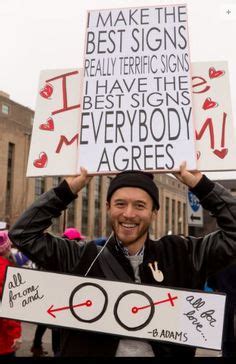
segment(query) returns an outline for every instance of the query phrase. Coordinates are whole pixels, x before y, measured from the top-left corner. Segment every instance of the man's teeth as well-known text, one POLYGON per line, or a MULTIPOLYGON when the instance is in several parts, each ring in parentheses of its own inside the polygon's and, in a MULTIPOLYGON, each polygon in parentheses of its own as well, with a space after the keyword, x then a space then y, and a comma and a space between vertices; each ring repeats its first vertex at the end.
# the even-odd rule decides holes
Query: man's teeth
POLYGON ((129 224, 125 223, 127 224, 123 223, 122 222, 122 226, 128 228, 132 228, 136 226, 136 224, 129 224))

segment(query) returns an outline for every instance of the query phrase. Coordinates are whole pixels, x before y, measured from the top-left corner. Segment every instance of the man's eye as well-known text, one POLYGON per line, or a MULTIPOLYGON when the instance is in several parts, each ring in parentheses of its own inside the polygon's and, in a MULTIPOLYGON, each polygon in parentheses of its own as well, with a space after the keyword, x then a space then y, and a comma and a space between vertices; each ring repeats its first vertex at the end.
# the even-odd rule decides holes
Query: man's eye
POLYGON ((118 207, 123 207, 124 205, 124 203, 122 202, 118 202, 114 205, 118 207))
POLYGON ((135 206, 139 209, 144 209, 145 207, 145 205, 141 204, 139 204, 135 206))

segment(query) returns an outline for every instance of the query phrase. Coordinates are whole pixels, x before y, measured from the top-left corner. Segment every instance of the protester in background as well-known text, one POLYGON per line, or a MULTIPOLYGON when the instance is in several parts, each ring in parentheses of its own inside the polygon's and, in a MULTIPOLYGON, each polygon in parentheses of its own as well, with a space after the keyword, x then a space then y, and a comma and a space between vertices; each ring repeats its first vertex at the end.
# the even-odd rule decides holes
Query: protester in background
POLYGON ((47 356, 48 352, 43 348, 43 337, 45 333, 48 328, 49 327, 43 324, 37 324, 35 331, 33 342, 32 346, 30 350, 32 354, 33 357, 42 357, 47 356))
MULTIPOLYGON (((121 281, 187 289, 204 289, 204 285, 208 277, 234 261, 236 256, 236 199, 222 185, 212 182, 198 171, 191 172, 186 169, 186 162, 180 166, 180 171, 174 175, 191 190, 199 199, 203 207, 209 211, 216 219, 219 229, 211 234, 198 238, 190 236, 169 235, 162 237, 156 241, 152 240, 149 235, 149 230, 159 208, 159 193, 152 174, 140 171, 124 171, 111 180, 107 194, 107 212, 111 225, 112 232, 105 244, 99 251, 95 241, 83 243, 55 236, 45 231, 51 224, 53 218, 60 215, 89 181, 86 169, 82 168, 79 176, 69 177, 58 186, 45 193, 26 210, 11 229, 10 237, 19 248, 47 270, 82 276, 112 280, 112 273, 117 281, 121 281), (110 263, 112 267, 108 273, 105 269, 110 263)), ((180 359, 193 358, 196 348, 188 346, 165 342, 127 338, 103 333, 63 328, 61 339, 61 356, 67 357, 78 356, 86 357, 143 356, 156 356, 160 359, 170 357, 175 360, 180 359)))
MULTIPOLYGON (((3 357, 5 358, 15 356, 16 351, 20 348, 22 340, 21 339, 21 323, 18 321, 8 319, 0 317, 0 361, 3 357)), ((0 299, 2 296, 3 287, 5 276, 6 270, 8 266, 14 266, 11 255, 11 244, 10 240, 8 236, 8 231, 4 230, 0 232, 0 299)))
POLYGON ((96 244, 96 245, 100 246, 104 246, 105 242, 106 244, 107 238, 105 237, 101 237, 94 239, 94 240, 96 244))
POLYGON ((234 264, 213 275, 208 279, 207 283, 213 290, 226 293, 226 297, 225 316, 223 336, 222 351, 222 356, 229 358, 236 358, 236 265, 234 264))
POLYGON ((16 266, 26 268, 35 269, 36 267, 34 263, 25 255, 16 248, 13 246, 11 249, 11 255, 14 262, 16 266))
POLYGON ((82 241, 80 240, 85 240, 86 237, 82 235, 80 231, 75 228, 71 227, 67 228, 66 228, 62 236, 62 237, 67 238, 71 240, 82 241))

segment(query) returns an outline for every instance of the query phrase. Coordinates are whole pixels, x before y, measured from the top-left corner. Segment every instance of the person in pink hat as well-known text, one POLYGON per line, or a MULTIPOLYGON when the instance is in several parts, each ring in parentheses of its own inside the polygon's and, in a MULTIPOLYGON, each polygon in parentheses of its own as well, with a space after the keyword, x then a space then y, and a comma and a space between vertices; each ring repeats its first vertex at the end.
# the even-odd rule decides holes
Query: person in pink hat
MULTIPOLYGON (((11 320, 4 318, 0 318, 0 360, 4 357, 8 357, 15 356, 15 352, 20 348, 21 342, 21 324, 19 321, 11 320)), ((0 232, 0 297, 1 299, 3 287, 5 274, 7 267, 14 265, 10 259, 11 253, 11 242, 8 236, 8 231, 4 230, 0 232)))
POLYGON ((67 238, 71 240, 75 240, 77 241, 84 240, 86 237, 82 235, 80 231, 75 228, 71 227, 70 228, 66 228, 62 236, 63 237, 67 238))

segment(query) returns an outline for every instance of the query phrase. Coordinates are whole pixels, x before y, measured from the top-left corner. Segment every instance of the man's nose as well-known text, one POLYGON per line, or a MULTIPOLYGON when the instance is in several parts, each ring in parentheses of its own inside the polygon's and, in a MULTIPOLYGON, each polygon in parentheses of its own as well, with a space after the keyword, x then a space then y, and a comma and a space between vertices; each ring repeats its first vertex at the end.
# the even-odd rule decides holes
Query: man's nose
POLYGON ((123 215, 126 217, 130 217, 128 218, 133 217, 135 216, 135 211, 134 207, 130 204, 128 205, 127 205, 123 213, 123 215))

